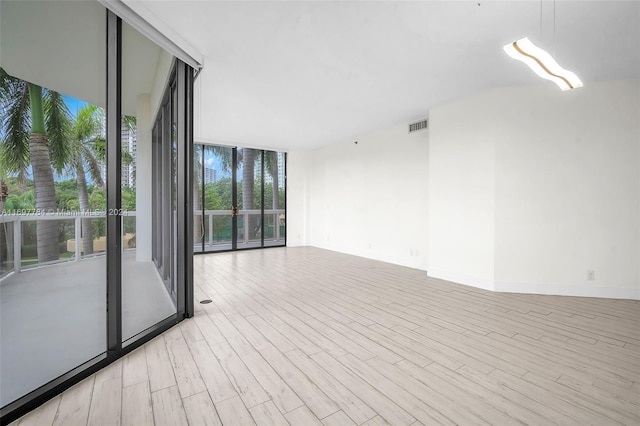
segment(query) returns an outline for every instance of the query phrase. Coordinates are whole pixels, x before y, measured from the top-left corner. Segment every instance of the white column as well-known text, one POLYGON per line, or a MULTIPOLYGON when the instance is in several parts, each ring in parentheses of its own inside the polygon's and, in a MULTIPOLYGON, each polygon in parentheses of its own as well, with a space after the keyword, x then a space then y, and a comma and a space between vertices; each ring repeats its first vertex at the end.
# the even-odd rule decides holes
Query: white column
POLYGON ((21 238, 21 224, 20 217, 16 216, 13 223, 14 227, 13 237, 14 251, 14 270, 17 274, 21 269, 21 247, 22 243, 21 238))
POLYGON ((138 96, 136 114, 137 114, 136 183, 136 260, 140 262, 145 261, 151 261, 152 252, 151 248, 152 238, 152 142, 151 132, 153 120, 152 120, 150 108, 150 96, 142 94, 138 96))
MULTIPOLYGON (((79 215, 75 217, 75 224, 74 222, 75 228, 74 236, 75 244, 75 260, 76 262, 80 261, 81 257, 83 240, 81 236, 81 220, 83 216, 79 215)), ((87 252, 87 248, 85 248, 85 253, 87 252)))

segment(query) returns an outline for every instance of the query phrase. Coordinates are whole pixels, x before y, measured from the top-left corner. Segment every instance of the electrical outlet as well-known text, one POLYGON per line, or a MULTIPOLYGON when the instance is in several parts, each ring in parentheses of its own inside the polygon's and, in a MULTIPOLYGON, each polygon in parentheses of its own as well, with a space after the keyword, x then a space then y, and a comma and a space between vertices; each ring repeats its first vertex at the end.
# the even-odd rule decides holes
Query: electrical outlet
POLYGON ((595 279, 595 271, 593 270, 588 270, 587 273, 587 280, 592 281, 596 280, 595 279))

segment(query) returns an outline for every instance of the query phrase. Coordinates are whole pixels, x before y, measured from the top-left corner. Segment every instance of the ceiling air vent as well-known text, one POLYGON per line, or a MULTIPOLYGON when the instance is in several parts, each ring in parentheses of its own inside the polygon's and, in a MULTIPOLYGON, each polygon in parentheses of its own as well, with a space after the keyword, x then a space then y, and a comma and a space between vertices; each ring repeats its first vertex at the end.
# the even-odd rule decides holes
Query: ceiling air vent
POLYGON ((428 129, 428 119, 426 119, 418 122, 412 123, 409 124, 409 133, 410 133, 422 130, 428 129))

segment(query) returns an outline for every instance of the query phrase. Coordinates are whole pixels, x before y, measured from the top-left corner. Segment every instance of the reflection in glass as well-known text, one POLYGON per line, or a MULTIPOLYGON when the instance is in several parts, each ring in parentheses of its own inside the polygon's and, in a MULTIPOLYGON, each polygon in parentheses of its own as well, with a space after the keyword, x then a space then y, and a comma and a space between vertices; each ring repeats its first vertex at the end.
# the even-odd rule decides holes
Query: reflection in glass
POLYGON ((33 2, 2 2, 2 51, 11 40, 30 40, 28 53, 3 57, 0 98, 2 116, 0 132, 0 149, 7 158, 0 176, 7 186, 7 196, 0 204, 0 250, 0 407, 6 405, 94 358, 106 352, 106 256, 102 242, 105 236, 104 221, 104 162, 103 125, 105 49, 105 9, 97 3, 33 2), (33 37, 33 28, 37 28, 48 37, 33 37), (66 58, 59 61, 46 60, 45 57, 66 58), (80 20, 88 25, 77 26, 80 20), (9 125, 10 120, 20 128, 9 125))
POLYGON ((194 252, 203 252, 204 237, 207 232, 207 224, 205 224, 203 210, 203 192, 205 184, 203 180, 203 152, 202 145, 194 145, 194 163, 193 167, 194 173, 193 185, 194 223, 193 235, 194 243, 194 252))
POLYGON ((238 194, 240 194, 241 203, 239 204, 240 210, 238 220, 238 239, 237 244, 238 248, 245 248, 260 247, 262 230, 261 213, 262 155, 262 151, 246 148, 241 148, 238 163, 238 194))
POLYGON ((204 241, 205 251, 220 250, 231 250, 232 238, 232 218, 231 211, 233 206, 232 189, 232 157, 233 149, 226 147, 216 147, 206 145, 204 149, 203 167, 204 181, 203 203, 205 226, 204 241))
POLYGON ((265 174, 264 197, 265 201, 264 218, 265 223, 264 232, 265 235, 264 240, 264 246, 273 246, 284 245, 285 241, 285 183, 284 168, 285 154, 280 152, 270 151, 265 151, 265 174))
MULTIPOLYGON (((127 89, 122 92, 121 139, 122 149, 121 182, 122 265, 122 329, 124 341, 176 313, 175 301, 171 294, 172 267, 175 263, 174 256, 169 257, 169 250, 175 246, 175 234, 171 231, 169 239, 163 239, 164 226, 153 228, 159 216, 161 221, 170 218, 170 210, 154 208, 153 201, 156 189, 154 185, 164 184, 172 189, 164 192, 164 188, 159 192, 172 200, 170 209, 175 212, 175 155, 170 154, 175 151, 175 113, 173 97, 169 96, 160 108, 161 112, 167 110, 165 129, 172 129, 170 139, 153 127, 152 98, 162 97, 162 93, 155 93, 156 87, 162 87, 172 68, 169 54, 123 22, 122 86, 127 89), (154 262, 154 255, 159 251, 166 251, 167 263, 154 262), (164 169, 158 176, 154 170, 154 161, 164 161, 164 169), (164 271, 167 285, 158 271, 158 267, 164 271), (163 84, 153 84, 156 79, 163 84)), ((175 221, 165 228, 175 227, 175 221)))

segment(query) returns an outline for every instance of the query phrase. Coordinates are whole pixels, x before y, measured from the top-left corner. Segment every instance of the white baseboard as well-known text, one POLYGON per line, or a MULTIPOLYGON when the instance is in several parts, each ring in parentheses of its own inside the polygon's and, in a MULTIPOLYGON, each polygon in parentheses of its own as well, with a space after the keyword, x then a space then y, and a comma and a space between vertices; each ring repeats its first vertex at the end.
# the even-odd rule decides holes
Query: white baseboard
POLYGON ((454 272, 430 269, 426 272, 429 277, 436 278, 495 292, 529 294, 605 298, 620 299, 640 300, 640 287, 630 288, 602 287, 579 285, 542 284, 534 283, 520 283, 501 281, 496 281, 474 277, 454 272))
POLYGON ((460 284, 467 285, 485 290, 494 291, 494 282, 495 281, 471 276, 454 272, 432 269, 427 268, 427 275, 430 277, 436 278, 460 284))
POLYGON ((509 293, 539 294, 546 295, 574 296, 585 297, 640 300, 640 288, 627 288, 605 287, 578 285, 542 284, 532 283, 516 283, 512 282, 496 281, 494 285, 495 291, 509 293))

